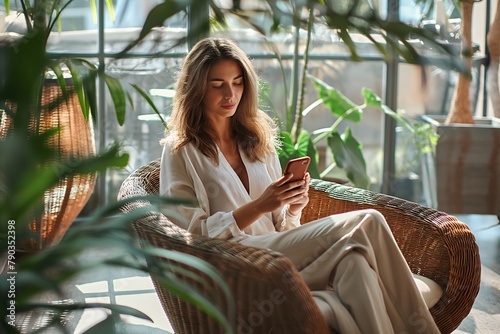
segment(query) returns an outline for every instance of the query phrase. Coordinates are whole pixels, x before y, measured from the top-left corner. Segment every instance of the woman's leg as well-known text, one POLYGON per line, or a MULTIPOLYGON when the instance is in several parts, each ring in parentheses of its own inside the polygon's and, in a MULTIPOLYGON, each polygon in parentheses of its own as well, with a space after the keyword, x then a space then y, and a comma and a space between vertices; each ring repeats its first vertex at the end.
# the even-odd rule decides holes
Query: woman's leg
MULTIPOLYGON (((304 278, 311 290, 326 290, 337 283, 337 290, 342 287, 337 282, 347 282, 341 278, 345 265, 341 269, 337 267, 347 254, 354 250, 363 256, 364 260, 377 279, 379 292, 382 296, 383 302, 369 305, 364 298, 359 298, 359 306, 368 312, 385 311, 395 332, 420 333, 438 333, 436 326, 414 282, 409 269, 382 215, 374 210, 362 210, 332 216, 308 223, 296 229, 270 235, 252 237, 243 241, 242 243, 259 247, 270 248, 283 253, 292 260, 304 278)), ((342 288, 342 294, 332 298, 355 300, 359 293, 358 289, 353 286, 342 288)), ((356 258, 356 271, 365 273, 367 265, 360 265, 359 257, 356 258)), ((387 324, 379 324, 383 319, 372 325, 386 328, 387 324)), ((352 305, 346 308, 350 313, 352 305)), ((368 324, 359 327, 373 326, 368 324)), ((337 317, 338 322, 343 320, 337 317)))
POLYGON ((370 333, 389 334, 394 333, 391 321, 385 308, 384 298, 379 286, 378 278, 376 273, 369 265, 365 258, 360 252, 353 250, 345 255, 336 266, 332 284, 333 288, 341 302, 348 310, 362 333, 370 333))

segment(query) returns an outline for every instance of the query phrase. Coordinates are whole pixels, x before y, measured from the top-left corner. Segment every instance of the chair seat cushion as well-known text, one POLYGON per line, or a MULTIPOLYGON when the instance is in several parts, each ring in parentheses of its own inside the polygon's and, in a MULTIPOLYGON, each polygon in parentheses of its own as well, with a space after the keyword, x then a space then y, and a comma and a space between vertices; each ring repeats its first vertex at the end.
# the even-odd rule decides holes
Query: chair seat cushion
POLYGON ((435 305, 439 300, 442 296, 443 292, 441 288, 437 283, 430 279, 421 275, 413 274, 413 277, 418 288, 421 293, 426 304, 429 309, 435 305))

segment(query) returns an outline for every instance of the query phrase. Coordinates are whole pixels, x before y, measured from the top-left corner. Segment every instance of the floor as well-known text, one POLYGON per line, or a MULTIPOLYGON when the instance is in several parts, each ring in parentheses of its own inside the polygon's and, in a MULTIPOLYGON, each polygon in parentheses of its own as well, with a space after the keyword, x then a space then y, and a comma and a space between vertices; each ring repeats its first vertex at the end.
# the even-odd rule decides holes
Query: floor
MULTIPOLYGON (((67 289, 69 299, 78 301, 112 303, 131 306, 147 314, 154 322, 142 320, 129 316, 123 317, 124 323, 117 332, 125 334, 129 333, 138 334, 172 334, 173 331, 161 308, 150 279, 148 275, 127 269, 117 269, 111 270, 102 270, 90 272, 77 278, 67 289)), ((500 225, 496 216, 474 215, 457 216, 468 225, 476 236, 480 251, 482 266, 482 280, 479 294, 469 315, 453 334, 474 333, 481 334, 498 333, 500 325, 500 225)), ((95 324, 106 317, 107 313, 103 308, 75 313, 69 318, 66 327, 68 332, 78 334, 85 332, 95 324)), ((99 254, 88 253, 84 256, 92 257, 99 254)), ((51 330, 44 333, 58 333, 61 331, 51 330)))
POLYGON ((497 216, 473 215, 458 215, 457 217, 467 224, 471 229, 476 237, 480 252, 482 268, 480 290, 477 298, 470 313, 454 333, 471 333, 480 334, 499 333, 500 321, 500 225, 497 216))

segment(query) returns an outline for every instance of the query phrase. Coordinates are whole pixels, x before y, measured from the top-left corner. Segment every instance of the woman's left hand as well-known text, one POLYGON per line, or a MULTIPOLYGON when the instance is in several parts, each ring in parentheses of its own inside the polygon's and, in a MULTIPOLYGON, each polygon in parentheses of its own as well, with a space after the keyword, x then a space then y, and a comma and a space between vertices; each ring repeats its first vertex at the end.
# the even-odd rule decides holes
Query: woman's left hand
POLYGON ((293 215, 298 215, 307 204, 309 200, 308 195, 310 176, 307 172, 304 178, 304 185, 301 187, 303 191, 302 196, 297 200, 289 204, 289 213, 293 215))

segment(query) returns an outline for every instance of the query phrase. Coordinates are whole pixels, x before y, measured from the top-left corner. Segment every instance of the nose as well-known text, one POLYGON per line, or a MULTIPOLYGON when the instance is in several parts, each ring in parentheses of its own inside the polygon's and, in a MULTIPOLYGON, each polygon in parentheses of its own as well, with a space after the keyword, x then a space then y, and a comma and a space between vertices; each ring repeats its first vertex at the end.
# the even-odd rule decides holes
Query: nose
POLYGON ((235 95, 234 92, 231 87, 227 87, 224 91, 223 93, 224 95, 224 99, 228 100, 232 99, 235 95))

